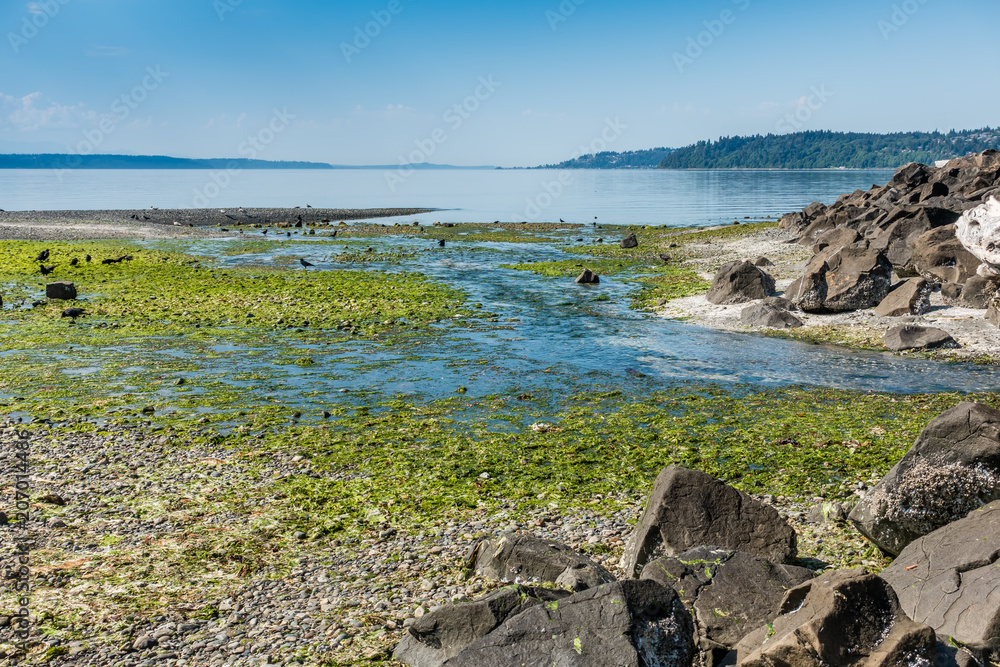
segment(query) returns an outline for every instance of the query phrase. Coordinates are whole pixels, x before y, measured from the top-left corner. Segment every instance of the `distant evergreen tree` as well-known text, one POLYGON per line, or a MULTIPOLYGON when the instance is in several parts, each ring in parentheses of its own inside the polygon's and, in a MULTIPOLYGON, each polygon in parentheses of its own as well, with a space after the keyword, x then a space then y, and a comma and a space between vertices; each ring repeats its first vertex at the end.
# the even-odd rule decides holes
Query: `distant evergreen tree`
POLYGON ((704 141, 670 152, 659 164, 659 168, 670 169, 713 168, 774 168, 797 169, 826 168, 896 168, 910 162, 932 163, 990 149, 1000 149, 1000 129, 986 128, 976 130, 952 131, 946 133, 907 132, 884 134, 813 131, 777 135, 725 136, 714 142, 704 141))

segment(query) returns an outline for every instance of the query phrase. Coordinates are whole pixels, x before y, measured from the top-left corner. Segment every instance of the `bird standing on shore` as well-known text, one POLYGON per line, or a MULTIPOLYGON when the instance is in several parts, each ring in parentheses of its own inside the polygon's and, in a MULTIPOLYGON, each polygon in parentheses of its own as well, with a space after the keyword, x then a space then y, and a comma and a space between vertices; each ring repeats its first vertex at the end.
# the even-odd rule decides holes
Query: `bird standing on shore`
POLYGON ((309 266, 310 267, 316 266, 312 263, 301 257, 299 261, 305 270, 307 270, 309 266))
POLYGON ((440 247, 445 247, 446 243, 444 239, 442 239, 438 241, 439 248, 440 247))
POLYGON ((76 267, 78 265, 79 261, 79 259, 74 257, 70 262, 70 266, 76 267))
POLYGON ((67 308, 62 313, 61 318, 70 317, 74 323, 76 318, 87 314, 84 309, 80 308, 67 308))
POLYGON ((48 259, 50 253, 49 249, 45 249, 37 255, 35 262, 43 262, 48 259))
POLYGON ((46 276, 53 272, 56 267, 55 265, 46 266, 44 265, 40 265, 40 269, 42 276, 46 276))
POLYGON ((92 262, 92 258, 90 254, 87 254, 85 257, 85 261, 88 263, 92 262))

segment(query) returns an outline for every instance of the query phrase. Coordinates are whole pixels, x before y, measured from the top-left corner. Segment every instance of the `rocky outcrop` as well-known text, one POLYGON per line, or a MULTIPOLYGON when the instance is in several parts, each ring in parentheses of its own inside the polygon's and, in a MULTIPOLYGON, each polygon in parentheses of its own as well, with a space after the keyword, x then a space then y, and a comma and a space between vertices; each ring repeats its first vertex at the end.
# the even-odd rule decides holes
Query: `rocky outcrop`
POLYGON ((908 618, 901 608, 893 589, 883 580, 862 570, 833 571, 788 591, 779 607, 780 614, 773 622, 752 632, 739 642, 729 663, 745 667, 772 667, 776 665, 802 667, 895 667, 901 665, 931 665, 935 660, 936 638, 932 628, 908 618))
POLYGON ((988 262, 1000 261, 1000 201, 990 204, 992 196, 1000 198, 1000 155, 995 150, 953 160, 940 168, 914 163, 901 167, 888 184, 845 194, 830 206, 815 202, 801 211, 783 216, 778 226, 790 232, 799 243, 814 246, 814 255, 803 279, 786 292, 799 300, 804 297, 806 310, 821 308, 807 305, 826 299, 820 292, 825 288, 823 263, 839 248, 863 244, 883 255, 900 277, 922 276, 931 283, 948 282, 963 285, 977 272, 981 259, 964 247, 956 232, 988 262))
POLYGON ((792 283, 786 291, 785 296, 793 301, 806 311, 815 312, 838 312, 875 307, 888 295, 891 283, 892 266, 881 252, 868 248, 864 243, 841 248, 826 260, 820 255, 811 260, 803 277, 792 283))
POLYGON ((775 509, 758 501, 713 477, 701 472, 670 466, 660 473, 655 482, 644 514, 627 542, 623 559, 623 569, 631 576, 637 576, 646 564, 659 558, 676 556, 694 547, 708 545, 751 553, 772 562, 783 563, 796 555, 796 536, 794 530, 780 517, 775 509))
POLYGON ((577 284, 599 284, 600 280, 599 275, 589 269, 585 269, 574 281, 577 284))
POLYGON ((767 273, 750 262, 732 262, 722 266, 715 275, 712 285, 707 295, 707 299, 712 303, 720 305, 738 304, 763 299, 773 294, 775 289, 774 279, 767 273))
POLYGON ((983 643, 1000 637, 1000 501, 995 501, 984 507, 973 511, 965 518, 949 524, 909 544, 880 576, 894 588, 903 611, 914 620, 931 626, 940 637, 952 637, 962 643, 983 643))
POLYGON ((921 315, 930 309, 929 297, 932 290, 925 279, 919 278, 912 278, 897 284, 875 309, 876 314, 886 317, 895 317, 911 315, 921 315))
POLYGON ((508 667, 512 666, 545 667, 556 665, 583 667, 689 667, 695 651, 691 617, 674 591, 653 581, 631 580, 609 584, 582 592, 556 602, 532 607, 511 618, 487 635, 477 640, 443 664, 447 667, 508 667))
POLYGON ((413 667, 438 667, 478 639, 487 635, 507 620, 533 606, 555 603, 570 596, 570 592, 520 586, 509 586, 476 601, 458 605, 447 605, 439 607, 414 621, 393 653, 393 658, 413 667))
POLYGON ((774 620, 783 597, 788 590, 813 578, 813 572, 804 568, 773 563, 749 553, 699 546, 676 557, 655 560, 643 568, 641 579, 651 579, 674 589, 692 612, 699 646, 706 664, 716 665, 748 632, 774 620))
POLYGON ((614 581, 614 577, 603 567, 565 545, 551 540, 543 540, 525 533, 507 533, 494 540, 484 540, 474 547, 469 558, 473 570, 487 578, 520 584, 548 582, 573 591, 580 591, 614 581))
POLYGON ((911 542, 965 516, 972 510, 1000 498, 1000 411, 978 403, 964 402, 935 418, 919 436, 914 445, 901 460, 853 509, 849 518, 862 534, 887 553, 898 554, 911 542))
POLYGON ((951 335, 939 328, 918 326, 909 324, 903 324, 892 327, 884 336, 883 343, 886 349, 893 351, 918 350, 944 348, 956 348, 960 347, 951 335))

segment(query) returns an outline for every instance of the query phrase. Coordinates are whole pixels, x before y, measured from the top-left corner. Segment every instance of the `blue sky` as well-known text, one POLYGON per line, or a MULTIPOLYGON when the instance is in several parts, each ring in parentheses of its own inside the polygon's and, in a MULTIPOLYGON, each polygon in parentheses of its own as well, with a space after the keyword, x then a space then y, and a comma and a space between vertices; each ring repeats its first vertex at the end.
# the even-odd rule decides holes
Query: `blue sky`
POLYGON ((819 3, 777 0, 713 0, 695 3, 611 0, 480 0, 472 3, 437 0, 314 1, 310 0, 13 0, 0 5, 0 152, 72 151, 321 161, 342 164, 396 164, 400 159, 466 165, 526 166, 560 161, 593 148, 627 150, 684 144, 725 135, 820 129, 869 131, 942 130, 1000 125, 994 37, 1000 8, 994 0, 850 0, 819 3))

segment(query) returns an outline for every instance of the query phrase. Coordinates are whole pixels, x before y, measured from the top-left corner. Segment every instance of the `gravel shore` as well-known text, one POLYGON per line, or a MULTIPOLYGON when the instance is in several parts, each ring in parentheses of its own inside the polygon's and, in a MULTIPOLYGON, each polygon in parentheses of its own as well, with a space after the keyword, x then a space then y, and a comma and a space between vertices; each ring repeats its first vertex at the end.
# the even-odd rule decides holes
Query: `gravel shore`
MULTIPOLYGON (((514 519, 513 512, 470 512, 460 522, 444 518, 417 531, 396 531, 385 524, 359 538, 335 538, 292 531, 280 524, 294 509, 273 485, 294 475, 318 476, 291 443, 285 451, 256 452, 245 448, 200 447, 151 422, 82 428, 57 423, 25 425, 0 421, 0 470, 14 468, 16 443, 27 441, 31 454, 33 532, 37 541, 32 553, 32 617, 46 619, 47 634, 32 636, 50 658, 30 664, 138 666, 354 664, 387 658, 409 624, 436 606, 476 598, 503 585, 464 573, 465 557, 479 538, 519 529, 581 550, 619 576, 624 542, 644 507, 646 490, 625 491, 617 499, 622 510, 609 514, 586 507, 538 509, 514 519)), ((859 547, 843 526, 807 523, 804 505, 766 496, 797 529, 803 552, 840 554, 859 547)), ((13 653, 8 619, 0 608, 0 664, 13 653)), ((0 528, 0 553, 13 554, 15 530, 10 525, 0 528)), ((2 484, 4 506, 13 506, 12 474, 2 484)))
POLYGON ((36 211, 0 211, 0 240, 54 240, 194 238, 224 234, 219 227, 270 226, 301 221, 305 225, 325 225, 345 221, 413 215, 429 212, 425 209, 325 209, 296 207, 281 208, 94 210, 36 211))

